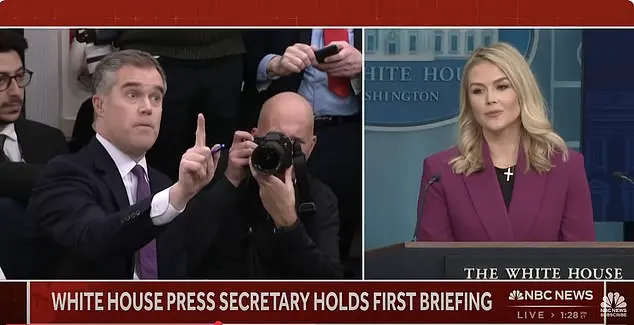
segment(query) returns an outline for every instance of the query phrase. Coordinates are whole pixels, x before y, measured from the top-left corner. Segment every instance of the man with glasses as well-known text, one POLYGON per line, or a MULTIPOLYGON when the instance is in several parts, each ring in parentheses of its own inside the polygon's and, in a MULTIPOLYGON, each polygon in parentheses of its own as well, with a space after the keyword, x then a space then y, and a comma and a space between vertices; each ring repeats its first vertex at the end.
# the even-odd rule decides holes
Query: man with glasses
POLYGON ((24 244, 29 227, 23 215, 33 186, 41 167, 54 157, 68 152, 68 147, 64 135, 57 129, 22 117, 25 88, 30 83, 33 73, 25 67, 23 53, 28 48, 27 41, 19 34, 6 30, 0 30, 0 266, 7 278, 27 278, 31 256, 24 244))

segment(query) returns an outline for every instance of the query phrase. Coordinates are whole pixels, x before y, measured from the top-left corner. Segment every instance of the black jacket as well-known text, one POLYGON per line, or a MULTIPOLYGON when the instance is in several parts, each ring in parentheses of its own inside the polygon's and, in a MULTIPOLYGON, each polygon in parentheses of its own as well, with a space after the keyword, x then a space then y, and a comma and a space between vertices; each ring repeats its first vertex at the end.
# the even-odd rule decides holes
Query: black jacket
MULTIPOLYGON (((155 226, 150 217, 152 197, 133 204, 129 204, 125 187, 115 163, 97 139, 93 139, 87 146, 76 154, 58 156, 47 165, 36 185, 27 212, 28 217, 35 221, 41 236, 33 240, 39 249, 39 270, 35 276, 50 279, 133 279, 134 254, 153 239, 157 238, 157 254, 159 279, 185 278, 186 272, 186 258, 184 246, 184 224, 179 214, 169 225, 155 226)), ((154 169, 148 168, 152 196, 173 184, 167 177, 154 169)))
POLYGON ((277 230, 273 222, 264 209, 259 198, 257 184, 254 179, 249 178, 236 189, 224 176, 227 157, 223 154, 214 182, 191 202, 187 208, 188 232, 188 254, 190 263, 189 272, 193 278, 212 279, 329 279, 342 277, 342 268, 339 261, 338 240, 339 221, 336 197, 327 186, 314 178, 310 178, 310 186, 313 198, 317 208, 315 215, 309 218, 300 218, 294 227, 284 230, 277 230))
POLYGON ((24 162, 10 162, 0 163, 0 197, 8 197, 24 205, 27 204, 34 184, 43 166, 51 159, 58 155, 68 153, 69 149, 63 133, 59 130, 44 124, 21 118, 14 123, 16 133, 18 137, 18 141, 24 162))

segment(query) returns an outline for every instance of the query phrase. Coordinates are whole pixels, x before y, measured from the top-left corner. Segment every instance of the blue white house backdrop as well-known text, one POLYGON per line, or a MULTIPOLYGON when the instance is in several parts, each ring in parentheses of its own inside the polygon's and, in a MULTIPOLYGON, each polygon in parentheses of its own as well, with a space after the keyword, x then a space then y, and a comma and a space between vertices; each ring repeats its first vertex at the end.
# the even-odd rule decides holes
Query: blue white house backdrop
MULTIPOLYGON (((483 29, 366 29, 365 34, 365 151, 365 247, 370 249, 411 240, 416 222, 416 207, 423 159, 429 155, 454 145, 457 132, 456 126, 459 107, 459 86, 464 63, 475 48, 499 41, 511 43, 524 55, 531 64, 550 109, 549 113, 555 128, 565 139, 572 149, 579 150, 581 134, 581 30, 483 29)), ((621 224, 596 223, 599 239, 610 240, 621 240, 621 224)))

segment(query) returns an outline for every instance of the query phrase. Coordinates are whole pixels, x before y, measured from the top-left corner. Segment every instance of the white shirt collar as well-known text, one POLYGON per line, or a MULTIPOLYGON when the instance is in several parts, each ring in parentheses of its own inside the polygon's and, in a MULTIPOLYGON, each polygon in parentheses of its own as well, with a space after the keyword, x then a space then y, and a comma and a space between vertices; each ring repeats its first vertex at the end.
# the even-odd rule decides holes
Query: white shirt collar
POLYGON ((5 135, 10 139, 17 142, 18 141, 17 134, 15 130, 15 126, 14 123, 10 123, 3 126, 0 126, 0 134, 4 134, 5 135))
POLYGON ((147 176, 147 164, 145 156, 137 163, 134 159, 117 148, 114 145, 99 134, 95 134, 97 139, 104 147, 108 153, 113 159, 122 178, 126 177, 132 170, 137 164, 141 165, 145 171, 147 176))

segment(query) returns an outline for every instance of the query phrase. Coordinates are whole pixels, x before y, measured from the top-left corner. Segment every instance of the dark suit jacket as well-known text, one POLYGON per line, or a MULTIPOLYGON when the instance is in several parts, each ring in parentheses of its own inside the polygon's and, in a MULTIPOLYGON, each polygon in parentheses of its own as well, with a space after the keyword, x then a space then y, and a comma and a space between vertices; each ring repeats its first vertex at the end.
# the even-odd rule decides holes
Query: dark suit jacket
MULTIPOLYGON (((281 29, 271 30, 257 29, 245 31, 243 37, 246 47, 247 53, 245 57, 243 101, 242 107, 248 117, 246 117, 254 126, 257 119, 257 115, 263 103, 271 97, 282 92, 290 91, 295 93, 299 88, 303 77, 303 73, 295 74, 280 78, 273 81, 268 89, 262 92, 258 92, 255 86, 258 66, 261 60, 268 54, 275 54, 282 55, 287 47, 291 46, 297 43, 311 44, 312 29, 281 29)), ((362 29, 353 29, 354 45, 357 50, 363 52, 362 29)), ((359 107, 361 107, 362 94, 358 94, 359 107)))
POLYGON ((526 172, 526 158, 521 147, 516 168, 514 186, 511 203, 507 212, 488 147, 485 143, 482 150, 485 163, 484 170, 467 176, 454 174, 448 162, 459 154, 456 147, 433 155, 425 159, 419 199, 419 210, 420 226, 418 230, 418 239, 422 241, 481 241, 504 242, 569 241, 595 241, 595 236, 592 207, 589 187, 584 167, 583 155, 571 150, 567 161, 563 163, 561 154, 557 154, 552 157, 553 167, 550 172, 541 175, 534 171, 526 172), (429 187, 421 211, 422 189, 433 175, 440 175, 440 180, 429 187))
POLYGON ((26 205, 30 196, 33 186, 42 166, 46 164, 49 160, 58 155, 68 153, 69 149, 64 135, 60 130, 34 121, 21 118, 14 123, 19 145, 22 153, 22 157, 25 163, 17 162, 0 163, 0 197, 7 197, 26 205))
MULTIPOLYGON (((42 242, 48 249, 42 252, 42 277, 49 278, 89 279, 133 279, 134 254, 153 239, 157 238, 159 278, 180 278, 186 275, 182 221, 179 216, 167 226, 154 226, 150 218, 151 198, 130 206, 122 179, 114 162, 105 149, 97 140, 93 139, 86 147, 77 153, 58 157, 49 163, 37 183, 27 210, 28 215, 36 220, 43 237, 42 242)), ((152 193, 155 194, 173 184, 168 178, 150 167, 148 173, 152 193)))
POLYGON ((294 227, 284 230, 276 230, 272 220, 263 208, 258 193, 257 184, 253 179, 243 182, 239 188, 235 188, 224 176, 226 165, 227 155, 223 154, 213 183, 190 202, 187 210, 188 230, 188 253, 190 264, 190 273, 194 278, 213 279, 266 278, 271 279, 329 279, 342 277, 342 269, 339 259, 338 241, 339 221, 336 197, 328 187, 314 178, 309 181, 317 212, 312 218, 300 218, 294 227))

